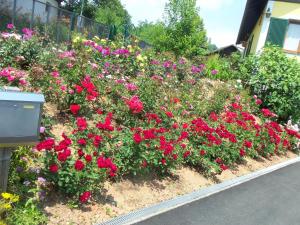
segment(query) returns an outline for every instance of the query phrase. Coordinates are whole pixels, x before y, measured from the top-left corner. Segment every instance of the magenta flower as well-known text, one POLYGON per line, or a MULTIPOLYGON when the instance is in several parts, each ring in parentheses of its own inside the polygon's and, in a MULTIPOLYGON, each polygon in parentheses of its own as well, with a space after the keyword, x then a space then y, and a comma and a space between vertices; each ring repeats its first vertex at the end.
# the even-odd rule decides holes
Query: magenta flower
POLYGON ((136 91, 138 88, 135 84, 131 83, 126 83, 128 84, 125 84, 126 89, 130 91, 136 91))
POLYGON ((14 29, 14 25, 10 23, 8 24, 7 25, 7 29, 14 29))
POLYGON ((213 75, 214 75, 218 74, 218 70, 214 69, 211 71, 212 76, 213 75))

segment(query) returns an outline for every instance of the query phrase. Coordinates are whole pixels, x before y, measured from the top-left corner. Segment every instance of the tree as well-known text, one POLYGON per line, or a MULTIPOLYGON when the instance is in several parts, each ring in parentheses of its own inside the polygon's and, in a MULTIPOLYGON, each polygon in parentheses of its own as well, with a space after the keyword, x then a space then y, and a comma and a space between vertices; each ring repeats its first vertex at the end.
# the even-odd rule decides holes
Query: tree
POLYGON ((94 19, 95 17, 97 8, 101 5, 100 4, 99 0, 58 0, 60 7, 61 7, 67 10, 80 14, 81 11, 82 1, 84 1, 83 14, 85 16, 89 18, 94 19))
POLYGON ((127 25, 131 25, 131 17, 127 11, 121 3, 120 0, 104 0, 100 1, 98 0, 99 2, 99 6, 101 6, 97 9, 96 16, 96 21, 107 25, 112 25, 121 26, 126 24, 127 25))
POLYGON ((206 52, 207 48, 207 44, 206 31, 205 32, 203 21, 199 15, 199 10, 196 5, 196 0, 169 0, 165 7, 165 14, 166 18, 165 20, 167 40, 166 44, 166 48, 174 52, 177 57, 181 55, 191 57, 198 55, 202 55, 206 52))
POLYGON ((166 41, 166 28, 163 22, 156 22, 156 23, 144 21, 139 23, 139 25, 135 28, 134 32, 137 37, 151 45, 157 51, 162 51, 166 50, 165 45, 166 41))

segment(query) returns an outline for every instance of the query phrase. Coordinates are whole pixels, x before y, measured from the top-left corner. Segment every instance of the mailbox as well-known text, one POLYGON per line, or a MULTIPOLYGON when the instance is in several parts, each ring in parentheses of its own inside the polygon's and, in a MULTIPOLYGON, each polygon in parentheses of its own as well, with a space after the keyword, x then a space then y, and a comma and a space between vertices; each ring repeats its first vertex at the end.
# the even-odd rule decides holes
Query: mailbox
POLYGON ((0 90, 0 147, 10 147, 24 145, 29 145, 33 144, 39 140, 39 133, 43 103, 44 103, 44 96, 40 94, 12 91, 6 91, 0 90))

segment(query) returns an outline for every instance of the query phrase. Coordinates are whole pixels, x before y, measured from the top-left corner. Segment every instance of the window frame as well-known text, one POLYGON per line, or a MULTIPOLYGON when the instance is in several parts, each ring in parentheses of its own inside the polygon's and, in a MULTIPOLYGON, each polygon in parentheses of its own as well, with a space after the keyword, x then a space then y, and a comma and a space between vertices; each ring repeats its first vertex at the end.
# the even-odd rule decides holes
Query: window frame
MULTIPOLYGON (((283 48, 282 48, 285 53, 296 55, 300 55, 300 41, 299 39, 298 47, 296 51, 292 50, 290 50, 284 49, 284 45, 283 43, 283 48)), ((296 24, 300 26, 300 20, 291 19, 287 20, 289 21, 289 25, 292 24, 296 24)), ((287 29, 284 41, 284 44, 287 38, 288 33, 288 29, 287 29)))

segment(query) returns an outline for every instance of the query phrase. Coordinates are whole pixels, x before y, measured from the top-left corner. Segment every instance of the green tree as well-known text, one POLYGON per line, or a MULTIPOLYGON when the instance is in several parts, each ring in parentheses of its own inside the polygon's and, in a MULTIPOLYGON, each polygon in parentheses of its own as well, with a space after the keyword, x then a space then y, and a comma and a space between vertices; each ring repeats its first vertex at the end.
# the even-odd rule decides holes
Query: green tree
POLYGON ((198 55, 202 55, 206 52, 207 48, 207 44, 206 31, 205 32, 203 21, 199 15, 199 9, 196 5, 196 0, 170 0, 166 5, 165 10, 166 22, 165 20, 167 40, 166 44, 166 48, 174 52, 175 55, 178 56, 184 55, 185 56, 192 57, 198 55))
POLYGON ((85 16, 89 18, 94 19, 95 17, 97 8, 101 5, 100 4, 99 0, 59 0, 58 2, 59 2, 60 7, 64 8, 64 9, 80 14, 82 5, 82 1, 84 1, 83 14, 85 16))
POLYGON ((144 41, 148 43, 157 51, 163 51, 167 50, 165 47, 165 43, 167 42, 166 37, 166 28, 163 22, 156 22, 156 23, 144 21, 139 23, 139 25, 135 28, 134 32, 137 37, 144 41))
POLYGON ((131 25, 131 17, 127 11, 121 3, 120 0, 104 0, 99 2, 99 6, 101 6, 97 9, 96 16, 96 20, 101 23, 108 25, 112 25, 121 26, 126 24, 127 25, 131 25))

